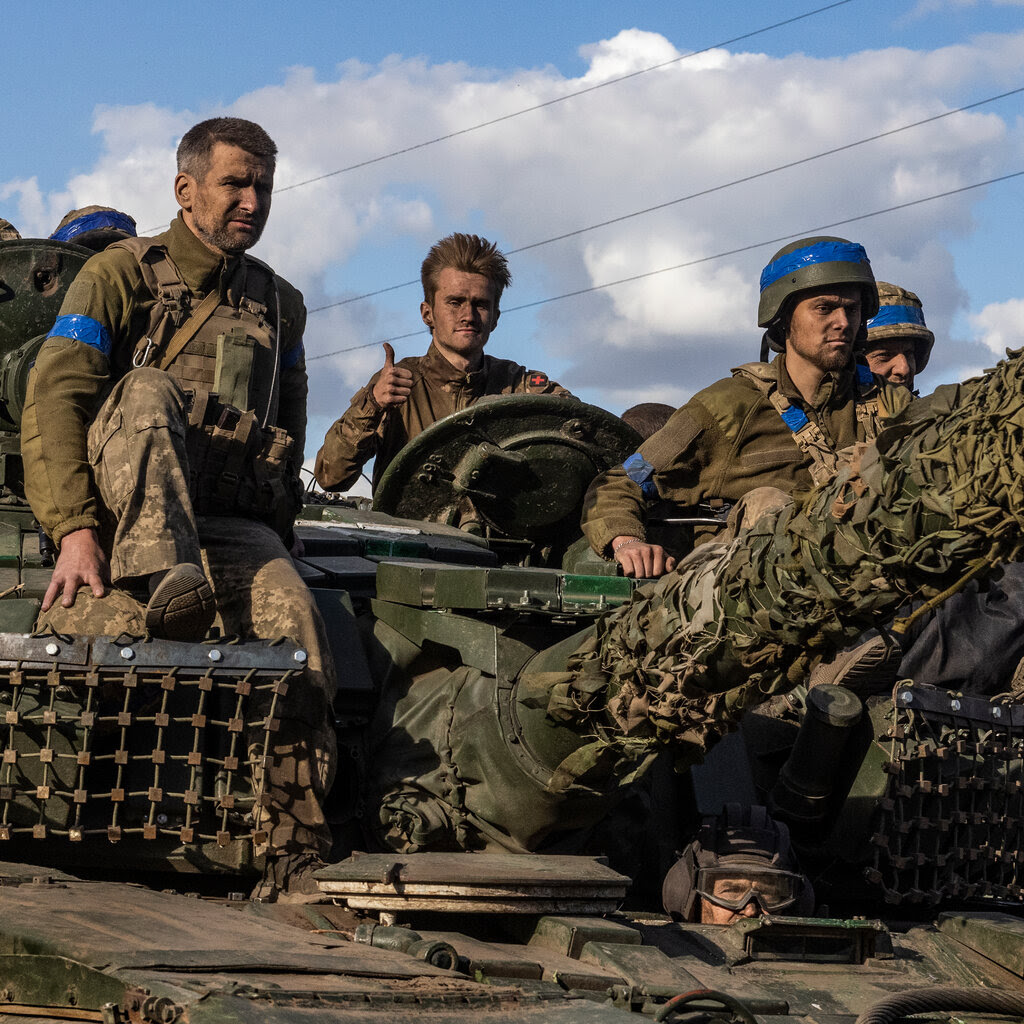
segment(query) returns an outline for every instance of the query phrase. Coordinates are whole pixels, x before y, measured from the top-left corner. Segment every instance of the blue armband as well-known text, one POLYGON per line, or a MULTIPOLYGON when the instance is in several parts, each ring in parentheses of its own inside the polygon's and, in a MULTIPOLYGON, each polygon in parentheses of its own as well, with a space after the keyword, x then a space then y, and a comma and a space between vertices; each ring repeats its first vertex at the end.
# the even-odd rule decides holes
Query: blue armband
POLYGON ((645 499, 652 500, 658 497, 657 489, 652 478, 655 468, 638 452, 627 458, 623 464, 627 477, 639 486, 645 499))
POLYGON ((105 327, 93 318, 83 315, 74 314, 59 316, 47 337, 53 337, 57 336, 79 341, 98 350, 105 356, 109 358, 112 350, 112 341, 109 333, 105 327))

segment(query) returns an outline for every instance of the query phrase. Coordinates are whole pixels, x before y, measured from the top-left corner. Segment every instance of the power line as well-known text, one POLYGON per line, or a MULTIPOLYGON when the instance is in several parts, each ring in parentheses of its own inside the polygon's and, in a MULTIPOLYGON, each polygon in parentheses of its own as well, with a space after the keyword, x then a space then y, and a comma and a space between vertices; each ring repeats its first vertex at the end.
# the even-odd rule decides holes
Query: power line
MULTIPOLYGON (((676 270, 684 269, 782 242, 798 237, 810 236, 835 228, 966 192, 979 188, 1024 176, 1023 170, 990 179, 874 211, 810 228, 663 268, 580 289, 502 310, 503 315, 641 280, 676 270)), ((412 332, 313 356, 307 356, 307 362, 376 346, 388 342, 400 341, 424 333, 422 329, 412 332)))
MULTIPOLYGON (((951 110, 812 155, 792 161, 642 209, 506 251, 506 255, 512 255, 578 236, 597 229, 608 226, 705 196, 833 155, 918 127, 1024 92, 1024 86, 1003 93, 970 103, 951 110)), ((345 305, 421 283, 416 279, 316 307, 307 311, 311 314, 345 305)))
POLYGON ((826 5, 702 48, 646 68, 640 69, 532 106, 525 108, 428 140, 372 158, 302 181, 276 189, 275 194, 291 190, 415 151, 539 110, 561 103, 573 98, 661 69, 715 49, 730 45, 796 22, 852 2, 852 0, 837 0, 826 5))
MULTIPOLYGON (((547 108, 566 101, 646 74, 728 45, 746 40, 852 2, 854 0, 836 0, 834 2, 688 53, 664 62, 628 73, 582 89, 449 133, 298 182, 274 189, 273 196, 302 187, 465 135, 474 131, 510 120, 528 113, 547 108)), ((166 227, 167 223, 143 230, 143 234, 147 235, 166 227)))

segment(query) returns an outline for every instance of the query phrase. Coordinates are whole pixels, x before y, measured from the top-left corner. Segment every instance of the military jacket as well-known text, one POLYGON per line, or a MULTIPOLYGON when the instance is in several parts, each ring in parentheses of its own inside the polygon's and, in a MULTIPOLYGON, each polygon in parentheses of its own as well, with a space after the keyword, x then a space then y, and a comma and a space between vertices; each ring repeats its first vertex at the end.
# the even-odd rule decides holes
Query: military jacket
MULTIPOLYGON (((660 498, 684 507, 719 499, 733 503, 755 488, 769 485, 791 494, 811 488, 811 458, 798 447, 791 429, 760 387, 738 367, 733 376, 713 383, 676 411, 665 427, 642 444, 638 452, 651 468, 643 491, 622 466, 607 471, 594 479, 584 499, 582 527, 594 551, 609 557, 611 540, 621 535, 645 538, 645 511, 647 500, 660 498)), ((858 379, 853 367, 825 375, 810 404, 803 399, 786 371, 784 356, 779 354, 763 371, 762 378, 775 377, 779 393, 816 425, 835 452, 874 436, 874 423, 857 412, 858 379)), ((876 377, 871 399, 878 402, 878 419, 885 421, 906 406, 913 397, 906 388, 888 385, 876 377)))
POLYGON ((386 468, 405 445, 433 423, 471 405, 484 396, 523 393, 572 397, 569 392, 537 371, 529 371, 515 362, 484 355, 481 369, 467 373, 455 368, 432 343, 425 356, 406 358, 395 364, 412 372, 413 384, 408 400, 399 406, 384 411, 373 398, 373 389, 380 376, 380 371, 353 397, 349 410, 330 427, 316 460, 315 477, 324 489, 345 491, 356 481, 365 462, 375 456, 372 486, 375 490, 386 468))
MULTIPOLYGON (((38 521, 56 542, 73 530, 99 526, 99 503, 87 454, 87 429, 113 385, 131 368, 134 354, 154 318, 155 297, 145 283, 139 262, 128 249, 113 247, 91 257, 67 291, 55 329, 42 346, 29 379, 21 432, 26 492, 38 521)), ((193 311, 214 288, 228 306, 244 301, 237 284, 256 261, 246 255, 226 257, 214 253, 196 237, 179 216, 167 231, 151 240, 165 247, 187 289, 184 300, 193 311)), ((306 314, 300 292, 276 276, 280 334, 277 347, 280 384, 274 424, 286 430, 296 441, 296 452, 302 453, 305 438, 307 381, 302 340, 306 314)), ((189 371, 184 369, 196 349, 187 347, 181 357, 184 372, 174 373, 189 387, 189 371)), ((277 330, 278 316, 273 314, 273 331, 277 330)))

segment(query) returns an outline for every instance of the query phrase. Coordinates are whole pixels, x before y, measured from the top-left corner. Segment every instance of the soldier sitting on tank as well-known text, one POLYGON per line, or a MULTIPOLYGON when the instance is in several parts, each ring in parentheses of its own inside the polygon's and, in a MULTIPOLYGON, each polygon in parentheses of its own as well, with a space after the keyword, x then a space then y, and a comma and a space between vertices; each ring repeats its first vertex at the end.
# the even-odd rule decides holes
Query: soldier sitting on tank
POLYGON ((543 372, 527 369, 514 362, 484 354, 484 348, 498 321, 501 295, 512 280, 505 257, 492 242, 474 235, 455 233, 440 240, 430 250, 420 269, 424 296, 419 312, 431 335, 431 345, 423 357, 408 357, 395 364, 393 346, 384 342, 385 364, 354 397, 347 412, 330 427, 315 463, 315 479, 327 490, 345 491, 354 484, 367 460, 375 458, 372 484, 374 491, 388 466, 404 446, 433 423, 473 404, 484 396, 526 393, 573 397, 543 372))
MULTIPOLYGON (((885 384, 855 359, 866 343, 866 321, 878 311, 878 292, 867 255, 861 245, 833 237, 814 237, 793 242, 777 252, 762 273, 758 323, 765 329, 761 363, 747 363, 693 397, 669 422, 621 466, 598 475, 585 496, 582 527, 594 552, 617 561, 626 576, 657 577, 673 569, 677 558, 662 546, 648 542, 645 527, 647 503, 660 497, 685 508, 731 506, 747 496, 743 506, 733 511, 733 526, 834 475, 839 451, 858 442, 871 441, 884 421, 911 401, 906 389, 885 384), (771 363, 765 362, 769 348, 779 353, 771 363)), ((710 528, 696 537, 700 543, 713 535, 710 528)))
POLYGON ((806 916, 814 911, 814 892, 809 878, 800 872, 791 848, 788 826, 771 818, 764 806, 727 804, 720 815, 705 817, 697 836, 684 850, 664 879, 662 897, 664 910, 678 921, 724 925, 763 914, 806 916))
POLYGON ((258 242, 270 209, 277 146, 259 125, 237 118, 217 118, 195 125, 180 141, 174 193, 181 210, 168 231, 153 238, 124 238, 91 258, 71 285, 30 377, 22 431, 26 492, 35 515, 60 550, 41 611, 51 627, 81 633, 144 632, 171 640, 202 639, 216 616, 223 634, 262 638, 294 637, 308 652, 308 668, 290 689, 265 775, 269 844, 266 894, 316 887, 303 872, 327 852, 331 838, 320 806, 333 766, 333 731, 328 715, 335 683, 322 619, 285 546, 300 502, 307 387, 302 338, 306 312, 299 292, 246 251, 258 242))
POLYGON ((83 208, 71 210, 62 219, 57 228, 49 237, 53 240, 73 243, 100 252, 115 241, 137 236, 137 227, 134 218, 113 208, 99 205, 91 205, 83 208))
POLYGON ((867 323, 867 340, 865 348, 865 360, 873 373, 894 385, 901 385, 913 392, 915 376, 926 368, 934 342, 934 334, 926 325, 921 302, 917 295, 898 286, 879 281, 878 286, 880 309, 867 323))

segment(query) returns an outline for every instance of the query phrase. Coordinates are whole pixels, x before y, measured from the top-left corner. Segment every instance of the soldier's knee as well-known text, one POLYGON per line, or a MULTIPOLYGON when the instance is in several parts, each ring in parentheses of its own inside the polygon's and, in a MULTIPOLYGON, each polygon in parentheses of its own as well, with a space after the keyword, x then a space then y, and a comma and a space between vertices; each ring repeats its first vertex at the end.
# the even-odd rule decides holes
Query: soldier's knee
POLYGON ((130 371, 122 378, 117 387, 117 405, 132 419, 136 419, 135 412, 139 413, 143 421, 154 420, 181 421, 187 414, 188 399, 186 393, 171 375, 154 367, 140 367, 130 371))

